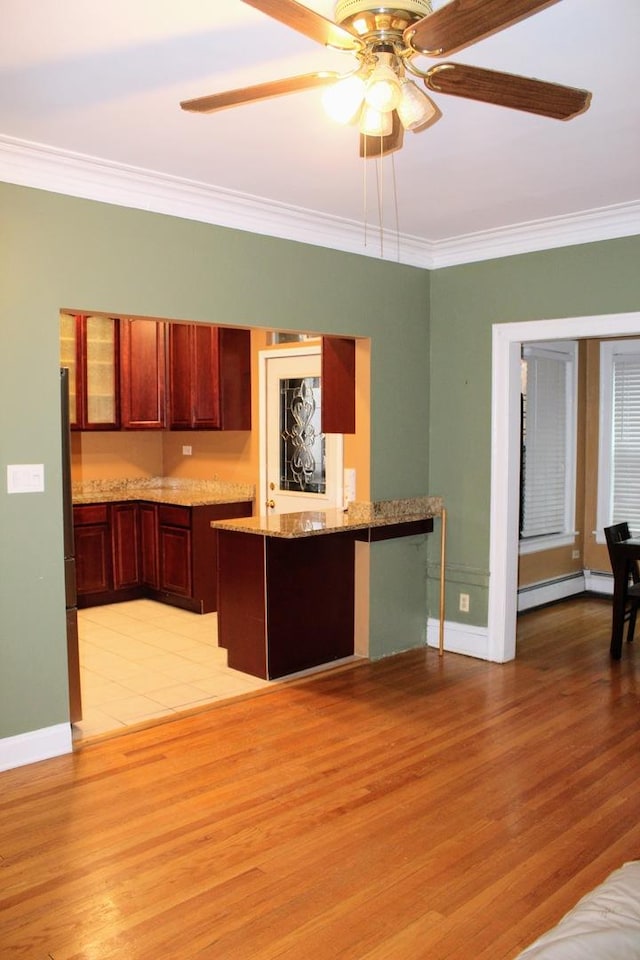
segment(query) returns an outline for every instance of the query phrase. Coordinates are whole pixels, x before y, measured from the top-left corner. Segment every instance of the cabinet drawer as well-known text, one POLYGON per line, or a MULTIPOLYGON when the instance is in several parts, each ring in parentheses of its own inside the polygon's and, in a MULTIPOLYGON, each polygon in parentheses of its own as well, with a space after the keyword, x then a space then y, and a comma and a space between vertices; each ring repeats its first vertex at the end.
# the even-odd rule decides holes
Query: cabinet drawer
POLYGON ((158 508, 158 517, 160 525, 168 525, 187 528, 191 528, 191 508, 187 507, 162 504, 158 508))
POLYGON ((73 511, 73 517, 75 525, 103 524, 108 522, 108 509, 107 504, 101 504, 80 506, 74 506, 73 511))

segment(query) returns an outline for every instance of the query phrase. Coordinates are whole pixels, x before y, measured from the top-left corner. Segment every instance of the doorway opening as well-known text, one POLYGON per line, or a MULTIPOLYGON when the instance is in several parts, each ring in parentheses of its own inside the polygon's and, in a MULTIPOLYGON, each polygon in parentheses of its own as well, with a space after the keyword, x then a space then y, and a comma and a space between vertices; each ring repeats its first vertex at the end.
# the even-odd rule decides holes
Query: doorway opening
POLYGON ((284 513, 339 508, 343 507, 343 434, 322 434, 321 423, 322 392, 321 375, 321 349, 319 344, 310 343, 305 346, 261 351, 259 355, 259 416, 260 459, 258 505, 262 512, 284 513))
POLYGON ((621 314, 540 320, 506 324, 494 324, 492 334, 492 392, 491 415, 492 443, 490 488, 490 566, 488 632, 488 659, 499 663, 514 659, 516 654, 516 636, 520 484, 520 365, 522 344, 531 341, 573 340, 621 336, 640 335, 640 312, 621 314))
MULTIPOLYGON (((86 718, 75 726, 75 739, 102 735, 133 724, 144 723, 233 696, 252 694, 266 685, 264 680, 228 669, 225 651, 217 647, 217 613, 199 614, 144 598, 80 609, 81 642, 86 652, 80 664, 84 676, 80 685, 86 718), (94 716, 90 722, 88 704, 94 716)), ((236 485, 250 484, 256 495, 254 513, 264 512, 259 483, 259 451, 263 428, 259 393, 259 354, 273 343, 274 333, 265 329, 251 328, 252 430, 117 430, 117 423, 103 422, 100 429, 78 429, 71 434, 71 452, 76 482, 164 477, 199 481, 214 478, 236 485)), ((358 376, 362 375, 359 392, 358 434, 347 439, 348 463, 358 471, 358 496, 365 500, 369 494, 369 341, 356 349, 362 350, 358 376)), ((333 505, 342 504, 343 448, 341 435, 327 435, 324 455, 330 480, 328 495, 333 505)), ((283 352, 320 355, 320 335, 305 334, 283 352)), ((181 323, 163 318, 147 318, 161 324, 181 323)), ((110 351, 118 351, 117 336, 110 351)), ((288 509, 310 509, 300 505, 288 509)), ((97 364, 106 358, 97 355, 97 364)), ((117 368, 112 377, 117 384, 117 368)))

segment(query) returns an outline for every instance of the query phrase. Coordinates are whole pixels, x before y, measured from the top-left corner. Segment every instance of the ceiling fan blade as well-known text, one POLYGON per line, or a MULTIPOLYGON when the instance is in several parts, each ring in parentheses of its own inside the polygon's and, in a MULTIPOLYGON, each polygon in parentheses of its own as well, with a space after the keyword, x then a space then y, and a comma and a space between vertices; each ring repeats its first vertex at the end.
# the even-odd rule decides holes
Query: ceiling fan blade
POLYGON ((382 157, 382 156, 400 149, 403 145, 404 129, 395 110, 392 119, 393 126, 392 131, 389 135, 382 137, 371 136, 360 134, 360 157, 365 159, 382 157))
POLYGON ((591 92, 547 82, 456 63, 437 64, 429 70, 425 78, 425 85, 432 91, 449 94, 563 120, 567 120, 585 111, 591 102, 591 92))
POLYGON ((257 9, 276 20, 318 42, 324 45, 343 50, 355 50, 360 48, 362 44, 359 38, 346 29, 318 14, 293 0, 243 0, 243 2, 257 9))
POLYGON ((220 109, 295 92, 315 87, 333 83, 342 76, 336 72, 318 72, 279 80, 182 101, 180 105, 182 109, 190 112, 209 113, 220 109))
POLYGON ((449 2, 407 29, 404 34, 405 43, 428 55, 447 55, 490 35, 550 6, 559 0, 451 0, 449 2))

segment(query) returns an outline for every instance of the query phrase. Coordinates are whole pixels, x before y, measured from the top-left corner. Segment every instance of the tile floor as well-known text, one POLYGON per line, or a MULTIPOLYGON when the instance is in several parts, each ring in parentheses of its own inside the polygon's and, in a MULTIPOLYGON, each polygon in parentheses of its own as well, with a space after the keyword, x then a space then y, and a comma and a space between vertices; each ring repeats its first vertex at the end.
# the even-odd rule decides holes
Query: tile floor
POLYGON ((83 720, 74 725, 74 739, 80 739, 121 729, 129 725, 153 719, 268 686, 268 682, 227 668, 226 651, 217 645, 217 614, 200 615, 145 599, 79 610, 78 619, 83 720))

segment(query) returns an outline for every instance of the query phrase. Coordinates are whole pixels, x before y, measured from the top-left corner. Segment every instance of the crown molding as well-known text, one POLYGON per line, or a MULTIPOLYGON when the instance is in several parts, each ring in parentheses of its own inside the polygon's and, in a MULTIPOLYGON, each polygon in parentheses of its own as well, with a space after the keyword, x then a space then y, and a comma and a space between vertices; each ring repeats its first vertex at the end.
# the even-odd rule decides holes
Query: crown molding
POLYGON ((9 183, 251 232, 429 269, 433 269, 577 244, 640 234, 640 200, 566 216, 534 221, 436 241, 369 227, 366 232, 362 223, 132 166, 125 165, 36 143, 0 135, 0 180, 9 183))
POLYGON ((640 234, 640 200, 563 216, 533 221, 443 240, 435 243, 431 268, 437 268, 587 243, 636 235, 640 234))

